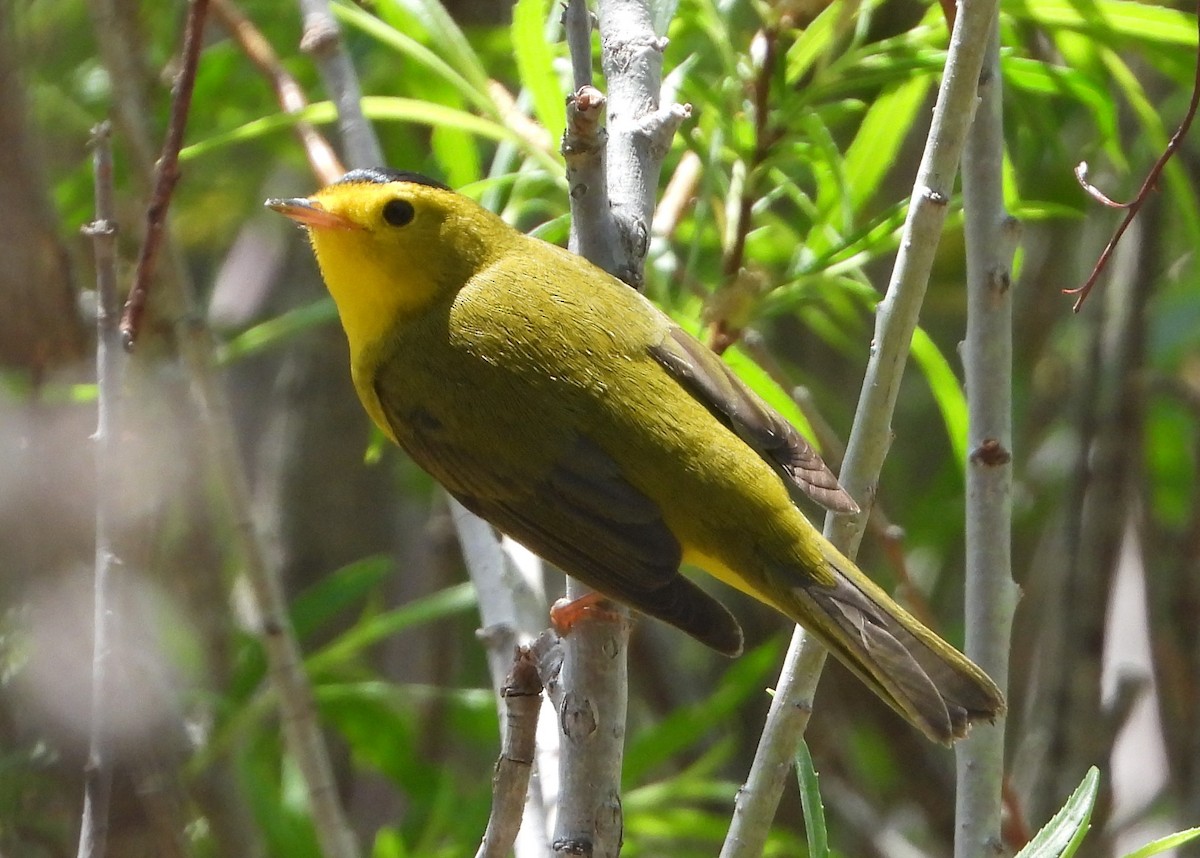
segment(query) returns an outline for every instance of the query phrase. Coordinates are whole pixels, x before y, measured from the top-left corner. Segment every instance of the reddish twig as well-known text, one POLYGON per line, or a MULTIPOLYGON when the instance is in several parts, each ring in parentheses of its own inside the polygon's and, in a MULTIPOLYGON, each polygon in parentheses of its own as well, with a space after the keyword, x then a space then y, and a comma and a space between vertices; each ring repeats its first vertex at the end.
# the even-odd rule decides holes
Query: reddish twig
POLYGON ((133 286, 125 305, 120 327, 123 346, 132 351, 138 335, 165 226, 166 216, 173 191, 179 177, 178 163, 193 91, 204 22, 209 0, 190 0, 186 19, 182 52, 182 65, 173 85, 170 118, 166 136, 156 170, 155 184, 147 211, 147 229, 137 264, 133 286))
MULTIPOLYGON (((1187 133, 1200 105, 1200 49, 1198 49, 1196 69, 1191 97, 1187 111, 1181 123, 1168 142, 1167 146, 1150 171, 1134 199, 1127 203, 1116 202, 1087 182, 1087 166, 1085 161, 1076 167, 1075 174, 1084 190, 1091 196, 1106 206, 1126 209, 1126 213, 1098 259, 1089 277, 1081 287, 1063 290, 1064 294, 1078 295, 1072 310, 1078 313, 1099 278, 1121 238, 1139 212, 1157 183, 1168 162, 1180 146, 1187 133)), ((1200 36, 1200 0, 1197 1, 1197 29, 1200 36)))
MULTIPOLYGON (((299 84, 283 66, 272 47, 252 21, 230 0, 210 0, 214 14, 238 44, 246 56, 270 81, 283 112, 294 115, 307 108, 307 100, 299 84)), ((345 169, 331 145, 311 122, 301 121, 294 126, 294 131, 306 154, 311 168, 321 184, 332 184, 345 173, 345 169)))

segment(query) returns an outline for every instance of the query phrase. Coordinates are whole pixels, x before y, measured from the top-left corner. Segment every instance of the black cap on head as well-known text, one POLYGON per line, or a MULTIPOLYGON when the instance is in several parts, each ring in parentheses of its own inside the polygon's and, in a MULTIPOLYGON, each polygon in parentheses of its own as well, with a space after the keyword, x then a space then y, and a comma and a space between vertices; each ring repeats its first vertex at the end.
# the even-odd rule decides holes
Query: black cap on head
POLYGON ((445 184, 415 172, 399 170, 385 167, 371 167, 351 170, 342 176, 334 185, 362 183, 385 184, 396 182, 405 182, 419 184, 449 191, 453 191, 445 184))

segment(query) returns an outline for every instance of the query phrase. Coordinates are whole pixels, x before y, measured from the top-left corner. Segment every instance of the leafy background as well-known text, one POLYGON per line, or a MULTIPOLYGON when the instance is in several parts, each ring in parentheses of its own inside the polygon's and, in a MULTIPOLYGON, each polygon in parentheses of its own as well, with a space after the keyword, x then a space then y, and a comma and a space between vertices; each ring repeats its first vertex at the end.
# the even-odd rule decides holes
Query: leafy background
MULTIPOLYGON (((1025 227, 1015 276, 1014 575, 1025 593, 1017 615, 1010 690, 1008 832, 1014 843, 1047 820, 1094 763, 1103 772, 1091 848, 1104 855, 1200 820, 1200 641, 1197 637, 1200 510, 1195 493, 1200 395, 1200 301, 1193 250, 1200 242, 1196 146, 1186 142, 1117 256, 1110 275, 1078 315, 1060 290, 1081 284, 1119 215, 1086 198, 1070 172, 1081 159, 1111 197, 1130 198, 1186 110, 1196 64, 1196 16, 1171 4, 1007 0, 1002 6, 1007 208, 1025 227)), ((486 821, 498 725, 469 589, 443 505, 430 480, 371 434, 349 387, 344 343, 301 236, 260 207, 264 197, 306 194, 315 184, 270 86, 215 20, 207 29, 172 218, 174 265, 197 289, 196 315, 215 335, 263 534, 282 569, 355 828, 377 856, 472 854, 486 821)), ((941 7, 900 1, 851 3, 664 2, 666 96, 693 105, 664 166, 664 178, 691 176, 687 206, 653 235, 646 291, 693 329, 745 335, 729 355, 755 386, 804 424, 819 416, 845 437, 949 38, 941 7), (798 385, 818 410, 801 413, 788 395, 798 385)), ((164 129, 183 6, 6 0, 0 20, 0 139, 10 163, 0 180, 0 588, 0 853, 36 856, 72 853, 77 832, 88 679, 93 510, 90 248, 76 230, 93 216, 88 133, 106 115, 115 118, 123 281, 136 255, 150 163, 164 129), (137 49, 113 57, 114 31, 137 49)), ((130 370, 120 558, 135 586, 128 600, 129 698, 112 823, 112 855, 317 855, 296 768, 286 757, 221 498, 216 496, 168 323, 179 310, 163 302, 130 370)), ((549 0, 445 9, 431 0, 382 0, 368 7, 334 6, 391 164, 436 175, 550 241, 565 242, 568 209, 558 144, 569 77, 549 0)), ((770 610, 723 590, 748 632, 749 654, 729 664, 671 631, 642 621, 634 634, 625 803, 627 856, 715 854, 762 722, 788 629, 770 610)), ((952 215, 938 257, 880 486, 881 509, 897 528, 869 533, 859 561, 951 639, 960 641, 965 409, 956 350, 965 330, 961 221, 952 215)), ((808 737, 837 852, 848 855, 948 854, 953 824, 953 758, 904 726, 837 666, 828 670, 808 737)), ((275 0, 241 4, 313 103, 303 115, 336 136, 313 63, 299 51, 300 11, 275 0)), ((768 854, 805 855, 799 793, 787 794, 768 854)))

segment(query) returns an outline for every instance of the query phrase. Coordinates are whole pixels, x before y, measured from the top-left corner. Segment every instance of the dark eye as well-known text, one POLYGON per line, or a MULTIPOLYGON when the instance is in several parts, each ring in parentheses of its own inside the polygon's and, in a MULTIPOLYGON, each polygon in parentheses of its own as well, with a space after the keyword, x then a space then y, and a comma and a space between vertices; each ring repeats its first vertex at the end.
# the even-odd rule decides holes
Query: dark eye
POLYGON ((396 227, 404 226, 411 222, 415 213, 412 204, 402 199, 392 199, 382 207, 382 216, 385 222, 396 227))

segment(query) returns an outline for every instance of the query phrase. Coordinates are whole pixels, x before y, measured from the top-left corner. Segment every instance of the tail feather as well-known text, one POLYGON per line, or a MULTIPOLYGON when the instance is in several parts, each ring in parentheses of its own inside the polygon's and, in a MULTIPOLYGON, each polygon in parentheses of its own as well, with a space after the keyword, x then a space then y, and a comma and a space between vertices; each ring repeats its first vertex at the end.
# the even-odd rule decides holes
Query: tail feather
POLYGON ((965 735, 973 721, 991 720, 1006 710, 1001 691, 982 670, 897 605, 851 564, 839 555, 828 563, 834 573, 834 585, 809 583, 791 588, 794 596, 801 603, 806 625, 881 698, 933 740, 947 744, 965 735))

